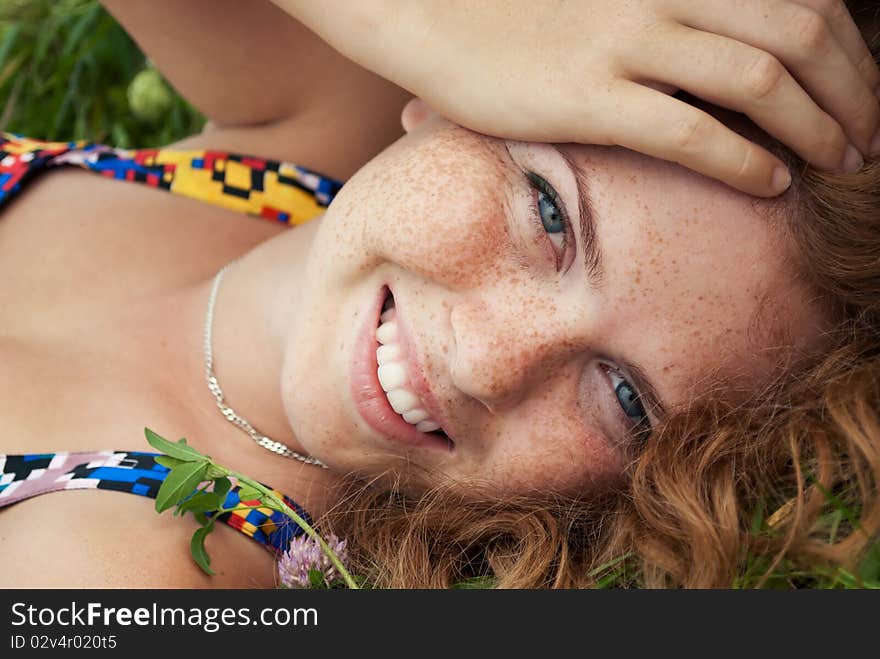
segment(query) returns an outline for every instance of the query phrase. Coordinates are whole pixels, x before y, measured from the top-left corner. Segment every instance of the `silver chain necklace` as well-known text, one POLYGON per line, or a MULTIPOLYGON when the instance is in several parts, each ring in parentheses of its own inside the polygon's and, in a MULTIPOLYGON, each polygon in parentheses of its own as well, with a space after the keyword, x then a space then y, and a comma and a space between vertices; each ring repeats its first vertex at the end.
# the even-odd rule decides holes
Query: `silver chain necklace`
POLYGON ((225 402, 222 390, 213 369, 212 338, 212 331, 214 308, 218 291, 223 275, 232 264, 230 263, 221 268, 214 278, 209 298, 204 331, 204 344, 205 374, 209 390, 216 400, 216 404, 225 418, 249 435, 254 442, 267 450, 282 456, 324 468, 328 467, 315 457, 303 455, 294 451, 284 444, 274 440, 256 430, 249 422, 238 414, 225 402))

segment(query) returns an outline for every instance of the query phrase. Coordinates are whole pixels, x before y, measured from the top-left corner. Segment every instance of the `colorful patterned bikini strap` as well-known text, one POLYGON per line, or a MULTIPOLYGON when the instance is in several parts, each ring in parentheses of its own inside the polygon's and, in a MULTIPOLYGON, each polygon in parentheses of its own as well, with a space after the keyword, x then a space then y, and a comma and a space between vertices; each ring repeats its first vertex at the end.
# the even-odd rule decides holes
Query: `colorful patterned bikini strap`
POLYGON ((160 149, 125 150, 85 141, 65 142, 49 142, 27 138, 8 133, 0 133, 0 207, 16 195, 27 181, 48 169, 65 165, 74 166, 117 180, 139 183, 246 214, 290 225, 302 224, 321 213, 342 187, 342 182, 293 163, 251 157, 224 151, 160 149))
MULTIPOLYGON (((61 452, 57 453, 0 456, 0 508, 48 492, 77 489, 105 489, 140 495, 154 499, 169 470, 155 461, 156 453, 112 451, 74 453, 61 452)), ((240 488, 235 485, 224 500, 223 508, 240 508, 220 515, 218 519, 263 545, 267 549, 277 554, 286 550, 292 538, 302 534, 303 530, 292 519, 277 511, 262 507, 255 501, 241 501, 238 495, 240 488)), ((281 493, 273 490, 309 524, 312 520, 299 505, 281 493)))

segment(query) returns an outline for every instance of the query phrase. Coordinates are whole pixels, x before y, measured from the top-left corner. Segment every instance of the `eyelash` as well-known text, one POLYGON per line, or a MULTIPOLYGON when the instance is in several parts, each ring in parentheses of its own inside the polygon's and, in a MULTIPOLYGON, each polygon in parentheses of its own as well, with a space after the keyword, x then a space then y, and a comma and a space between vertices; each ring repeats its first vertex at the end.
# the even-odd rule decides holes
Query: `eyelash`
POLYGON ((627 428, 627 432, 635 443, 644 443, 650 435, 652 431, 650 420, 644 407, 641 402, 641 397, 636 391, 635 399, 642 413, 639 420, 634 422, 630 416, 626 414, 617 396, 617 389, 624 383, 635 392, 635 387, 626 379, 620 371, 606 364, 601 364, 600 367, 611 379, 613 375, 621 381, 615 385, 612 378, 613 397, 618 401, 617 408, 618 416, 627 428))
MULTIPOLYGON (((631 390, 636 391, 635 387, 616 369, 604 364, 600 366, 609 376, 613 375, 620 379, 620 383, 613 386, 613 396, 617 403, 617 414, 626 428, 633 441, 637 443, 643 443, 651 433, 652 429, 649 418, 640 401, 640 397, 637 392, 635 399, 643 413, 639 421, 635 422, 625 413, 618 397, 617 391, 621 384, 626 384, 631 390)), ((531 171, 526 171, 525 175, 529 185, 535 192, 543 194, 556 206, 565 224, 565 230, 561 252, 552 247, 556 255, 556 265, 559 272, 568 251, 571 240, 571 225, 564 205, 555 189, 541 176, 531 171)), ((540 215, 539 200, 538 195, 532 195, 530 199, 532 222, 538 231, 546 236, 549 234, 540 215)))
MULTIPOLYGON (((562 248, 557 249, 548 238, 556 258, 556 268, 559 272, 571 262, 566 257, 573 242, 571 232, 571 224, 564 204, 555 190, 542 176, 530 171, 526 171, 525 175, 528 183, 534 192, 545 195, 557 208, 565 225, 562 248)), ((530 217, 538 233, 548 236, 549 235, 542 221, 539 206, 539 198, 537 194, 533 194, 530 198, 531 213, 530 217)))

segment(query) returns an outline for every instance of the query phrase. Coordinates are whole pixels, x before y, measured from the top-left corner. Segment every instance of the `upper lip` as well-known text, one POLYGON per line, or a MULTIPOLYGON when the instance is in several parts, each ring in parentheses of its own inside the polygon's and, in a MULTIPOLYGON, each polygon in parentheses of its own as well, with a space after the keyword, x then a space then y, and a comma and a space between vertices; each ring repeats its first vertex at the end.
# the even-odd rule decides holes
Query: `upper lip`
POLYGON ((423 362, 417 345, 407 323, 405 313, 401 312, 402 306, 399 298, 389 285, 389 290, 394 298, 396 311, 396 318, 399 335, 402 339, 407 357, 407 366, 413 391, 419 397, 430 417, 440 425, 440 429, 455 443, 455 436, 446 416, 443 412, 431 386, 425 376, 425 371, 422 367, 423 362))

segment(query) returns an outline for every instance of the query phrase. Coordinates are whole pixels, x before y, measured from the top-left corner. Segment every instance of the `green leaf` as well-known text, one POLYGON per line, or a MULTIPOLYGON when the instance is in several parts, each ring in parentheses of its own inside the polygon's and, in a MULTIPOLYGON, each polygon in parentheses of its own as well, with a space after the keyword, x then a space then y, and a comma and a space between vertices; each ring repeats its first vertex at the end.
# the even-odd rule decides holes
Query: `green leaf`
POLYGON ((594 578, 629 559, 634 553, 630 551, 615 558, 595 568, 588 573, 588 577, 594 578))
POLYGON ((161 512, 173 506, 191 494, 204 479, 204 475, 207 469, 207 462, 186 462, 175 468, 167 475, 157 494, 155 507, 157 512, 161 512))
POLYGON ((622 569, 606 575, 596 581, 595 588, 598 589, 604 589, 613 588, 619 585, 619 579, 625 576, 626 570, 622 569))
POLYGON ((165 455, 160 455, 155 458, 155 462, 170 469, 173 469, 180 465, 184 463, 184 461, 165 455))
POLYGON ((98 14, 101 8, 99 5, 95 5, 81 15, 68 34, 66 42, 60 56, 63 59, 71 55, 84 39, 88 31, 98 14))
POLYGON ((323 573, 319 570, 315 569, 311 569, 308 574, 310 583, 312 588, 318 589, 322 589, 326 588, 326 585, 323 573))
MULTIPOLYGON (((25 55, 20 53, 17 57, 11 58, 9 62, 4 65, 0 61, 0 88, 5 84, 7 80, 11 79, 19 73, 22 65, 26 60, 25 55)), ((5 102, 9 103, 9 99, 5 102)))
POLYGON ((205 540, 207 536, 213 529, 213 524, 199 528, 195 531, 192 537, 190 545, 191 553, 196 564, 208 575, 213 575, 214 571, 210 567, 210 557, 205 548, 205 540))
POLYGON ((111 134, 113 143, 121 148, 129 148, 133 146, 133 142, 128 131, 123 123, 119 121, 113 123, 111 130, 111 134))
POLYGON ((222 503, 222 499, 212 492, 199 492, 183 502, 179 506, 177 512, 181 514, 187 512, 197 513, 198 512, 208 512, 217 510, 222 503))
POLYGON ((250 501, 256 499, 261 499, 262 495, 259 491, 254 488, 246 484, 241 486, 241 488, 238 492, 239 498, 242 501, 250 501))
POLYGON ((451 589, 492 589, 496 588, 496 579, 491 576, 477 576, 473 577, 467 577, 453 584, 451 589))
MULTIPOLYGON (((58 42, 57 36, 62 23, 55 18, 51 17, 43 22, 37 34, 34 49, 31 58, 32 66, 37 67, 43 64, 50 47, 58 42)), ((50 65, 55 63, 50 62, 50 65)))
POLYGON ((875 542, 875 544, 870 548, 859 566, 858 572, 861 579, 866 582, 875 582, 880 581, 880 542, 875 542))
POLYGON ((2 40, 0 43, 0 67, 3 67, 12 50, 16 40, 21 30, 21 24, 13 24, 5 33, 2 40))
POLYGON ((185 462, 202 461, 209 460, 208 456, 204 456, 198 451, 188 446, 184 438, 175 443, 163 438, 149 429, 145 428, 146 439, 151 446, 161 452, 185 462))
MULTIPOLYGON (((353 580, 358 588, 363 589, 372 589, 372 583, 364 575, 355 574, 351 575, 353 580)), ((343 580, 343 584, 345 583, 343 580)))
POLYGON ((765 525, 764 519, 765 513, 764 502, 762 501, 754 510, 751 517, 750 532, 753 535, 759 535, 762 531, 765 525))
POLYGON ((226 477, 216 478, 214 483, 213 492, 219 496, 221 504, 222 504, 231 488, 231 482, 229 478, 226 477))

